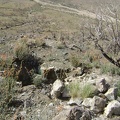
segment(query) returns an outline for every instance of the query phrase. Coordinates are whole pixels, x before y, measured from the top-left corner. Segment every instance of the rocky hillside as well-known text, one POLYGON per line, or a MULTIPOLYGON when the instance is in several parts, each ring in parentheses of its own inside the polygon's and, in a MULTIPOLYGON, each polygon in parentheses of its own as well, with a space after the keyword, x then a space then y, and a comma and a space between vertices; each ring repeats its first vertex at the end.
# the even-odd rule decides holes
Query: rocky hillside
MULTIPOLYGON (((120 120, 120 70, 119 66, 120 62, 119 55, 120 55, 119 38, 119 29, 115 26, 119 26, 119 12, 115 18, 116 13, 108 16, 107 19, 101 19, 95 15, 95 13, 89 5, 93 5, 94 10, 99 2, 93 4, 93 1, 88 1, 92 4, 88 4, 81 0, 81 5, 78 0, 72 1, 74 0, 69 1, 69 5, 67 0, 62 1, 34 0, 0 0, 0 120, 120 120)), ((114 2, 119 3, 117 0, 114 2)))

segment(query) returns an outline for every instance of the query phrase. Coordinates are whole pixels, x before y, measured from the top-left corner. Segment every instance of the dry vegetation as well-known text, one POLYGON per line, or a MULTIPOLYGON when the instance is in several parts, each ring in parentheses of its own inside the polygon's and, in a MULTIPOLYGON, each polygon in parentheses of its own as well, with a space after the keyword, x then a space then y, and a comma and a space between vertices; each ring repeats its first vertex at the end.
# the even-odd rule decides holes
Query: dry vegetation
MULTIPOLYGON (((37 87, 41 86, 43 78, 40 76, 39 81, 38 79, 34 81, 30 79, 32 79, 34 73, 33 68, 29 70, 26 66, 22 66, 22 63, 25 59, 28 54, 32 57, 37 55, 33 61, 37 59, 37 57, 41 57, 44 59, 48 66, 52 63, 56 65, 55 62, 62 63, 63 68, 70 66, 75 67, 81 67, 88 70, 94 68, 97 70, 101 69, 101 73, 105 74, 116 75, 120 75, 120 69, 113 65, 105 59, 99 50, 95 48, 95 44, 93 39, 88 39, 90 36, 89 31, 87 31, 85 27, 87 23, 92 24, 97 24, 99 22, 95 19, 89 18, 83 15, 82 16, 71 13, 63 12, 57 10, 53 7, 49 6, 43 6, 34 2, 33 0, 0 0, 0 71, 5 71, 6 75, 3 76, 6 77, 4 83, 0 87, 0 100, 2 101, 0 104, 3 107, 0 107, 0 114, 4 112, 6 114, 0 115, 0 120, 8 119, 3 117, 11 114, 7 108, 9 106, 5 106, 5 112, 1 110, 3 110, 4 106, 7 102, 10 103, 14 95, 14 91, 15 83, 12 77, 16 70, 17 78, 21 72, 26 73, 31 76, 27 79, 30 84, 34 83, 37 87), (19 58, 22 62, 21 61, 17 69, 10 68, 12 61, 13 57, 19 58), (1 90, 2 91, 6 90, 2 94, 1 90)), ((80 0, 82 1, 76 0, 42 0, 49 2, 55 2, 54 5, 59 3, 66 6, 76 8, 80 10, 86 10, 91 11, 95 13, 99 5, 105 7, 104 4, 109 4, 111 0, 80 0)), ((75 84, 71 84, 68 89, 72 90, 71 93, 72 97, 82 96, 82 98, 90 97, 94 90, 91 85, 87 85, 81 88, 75 84)), ((115 6, 120 0, 114 0, 115 6)), ((106 48, 105 44, 102 45, 106 48)), ((102 40, 100 43, 104 43, 102 40)), ((114 54, 108 54, 111 56, 114 54)), ((26 81, 26 75, 24 79, 26 81)), ((61 78, 64 76, 60 76, 61 78)))

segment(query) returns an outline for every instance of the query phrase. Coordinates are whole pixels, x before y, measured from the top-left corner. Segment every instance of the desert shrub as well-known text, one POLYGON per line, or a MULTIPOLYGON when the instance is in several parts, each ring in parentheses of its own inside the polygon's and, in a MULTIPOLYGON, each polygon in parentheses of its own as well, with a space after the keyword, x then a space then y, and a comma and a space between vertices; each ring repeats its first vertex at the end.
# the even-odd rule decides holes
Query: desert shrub
POLYGON ((101 69, 101 73, 108 74, 108 73, 112 75, 120 75, 120 68, 117 67, 113 65, 109 64, 101 64, 100 69, 101 69))
POLYGON ((36 87, 38 88, 42 87, 42 86, 46 79, 41 75, 37 75, 37 76, 33 78, 33 82, 36 87))
POLYGON ((14 53, 15 57, 19 58, 20 59, 24 59, 24 57, 28 55, 30 51, 29 50, 27 45, 23 42, 19 43, 14 47, 14 53))
POLYGON ((1 56, 0 57, 0 69, 1 71, 6 69, 6 68, 10 66, 11 62, 12 61, 10 57, 7 57, 7 54, 6 56, 5 54, 6 57, 4 58, 1 56))
POLYGON ((32 79, 34 73, 35 73, 39 74, 40 70, 40 66, 43 62, 43 60, 42 59, 37 57, 34 52, 34 51, 31 50, 27 44, 27 40, 28 42, 27 38, 23 38, 25 39, 21 39, 18 43, 17 41, 15 48, 14 49, 14 56, 15 56, 12 62, 11 68, 12 67, 16 68, 15 69, 14 74, 13 76, 17 76, 16 79, 17 77, 17 81, 22 81, 22 85, 24 85, 22 86, 32 84, 33 80, 32 79))
POLYGON ((70 61, 73 66, 75 67, 79 67, 81 65, 80 58, 76 56, 72 55, 70 57, 70 61))
POLYGON ((83 85, 83 87, 81 88, 81 92, 80 95, 83 99, 89 97, 93 97, 94 95, 95 87, 93 85, 89 84, 87 84, 83 85))
POLYGON ((34 39, 29 39, 26 41, 26 45, 31 48, 43 46, 42 45, 46 43, 44 42, 43 38, 36 38, 34 39))
POLYGON ((69 91, 72 98, 75 98, 80 96, 79 91, 80 93, 80 84, 76 83, 69 83, 71 84, 67 86, 67 88, 69 91))
POLYGON ((0 118, 1 120, 4 119, 2 120, 7 119, 7 116, 9 116, 9 111, 8 113, 9 108, 9 104, 12 100, 14 95, 16 94, 15 89, 15 80, 11 78, 5 78, 7 79, 3 79, 1 82, 0 87, 0 118))
POLYGON ((78 82, 73 82, 75 83, 70 83, 70 86, 69 84, 67 88, 69 89, 71 97, 76 98, 77 97, 81 97, 83 99, 88 97, 92 97, 94 95, 95 87, 93 85, 89 84, 83 84, 85 85, 81 84, 78 84, 78 82))

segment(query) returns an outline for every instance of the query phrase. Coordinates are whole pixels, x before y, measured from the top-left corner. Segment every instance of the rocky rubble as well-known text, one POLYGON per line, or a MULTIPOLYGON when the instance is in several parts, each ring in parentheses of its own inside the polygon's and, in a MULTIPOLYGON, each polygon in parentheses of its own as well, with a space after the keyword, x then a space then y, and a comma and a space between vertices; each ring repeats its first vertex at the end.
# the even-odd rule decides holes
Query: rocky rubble
MULTIPOLYGON (((118 98, 117 93, 117 87, 114 87, 113 83, 109 82, 109 80, 106 80, 106 76, 104 79, 103 76, 100 80, 100 75, 96 75, 96 77, 90 77, 94 75, 92 73, 90 74, 81 76, 78 74, 74 76, 73 73, 69 72, 67 78, 63 79, 57 79, 57 75, 55 71, 57 69, 53 68, 46 68, 48 69, 43 69, 43 71, 47 71, 45 75, 46 78, 41 87, 38 88, 34 85, 30 85, 22 87, 23 86, 18 86, 21 88, 18 90, 18 94, 11 103, 10 106, 14 108, 13 110, 14 114, 12 118, 14 120, 30 120, 31 118, 35 120, 112 120, 117 119, 119 120, 120 112, 120 102, 116 99, 118 98), (75 97, 76 98, 71 97, 67 88, 66 86, 72 83, 77 81, 78 85, 87 84, 91 84, 95 89, 94 96, 89 97, 84 99, 79 96, 75 97)), ((41 81, 41 75, 37 75, 36 74, 35 79, 40 79, 41 81)))
MULTIPOLYGON (((68 103, 64 105, 64 110, 56 116, 53 120, 80 120, 94 120, 105 119, 103 120, 112 119, 119 119, 119 106, 120 102, 116 100, 117 98, 117 88, 112 85, 111 81, 107 80, 106 82, 106 77, 100 79, 100 76, 93 78, 94 80, 94 82, 90 82, 93 80, 89 79, 91 77, 90 75, 86 83, 92 83, 92 85, 96 86, 96 88, 98 91, 93 98, 86 98, 83 100, 80 98, 71 98, 69 102, 66 102, 68 103), (65 107, 68 106, 70 107, 65 107), (115 115, 114 117, 112 116, 115 115)), ((86 82, 85 75, 83 78, 79 75, 77 76, 73 76, 72 74, 72 78, 70 75, 65 81, 65 85, 66 83, 68 84, 74 81, 75 80, 79 82, 84 82, 84 79, 86 82)), ((62 90, 61 91, 62 93, 62 90)))

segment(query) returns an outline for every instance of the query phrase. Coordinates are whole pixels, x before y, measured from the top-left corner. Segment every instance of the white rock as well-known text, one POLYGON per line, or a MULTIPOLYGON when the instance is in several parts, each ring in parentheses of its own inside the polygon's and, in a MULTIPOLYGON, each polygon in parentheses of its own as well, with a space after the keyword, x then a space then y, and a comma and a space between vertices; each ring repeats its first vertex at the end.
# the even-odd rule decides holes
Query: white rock
POLYGON ((21 116, 23 116, 25 118, 27 114, 26 110, 20 112, 21 116))
POLYGON ((112 115, 120 115, 120 102, 116 101, 118 100, 114 100, 110 102, 105 109, 105 112, 104 113, 106 117, 112 117, 112 115))
POLYGON ((76 105, 81 106, 82 100, 79 98, 71 98, 67 103, 67 104, 73 106, 71 105, 76 105))
POLYGON ((54 106, 54 103, 51 103, 47 106, 52 107, 54 106))
POLYGON ((94 99, 90 98, 85 98, 82 104, 84 106, 88 108, 91 107, 92 104, 92 100, 94 99))
POLYGON ((109 101, 113 100, 117 99, 117 93, 118 89, 116 88, 110 88, 105 94, 105 96, 109 99, 107 100, 111 100, 109 101))
POLYGON ((61 80, 57 79, 53 84, 52 91, 51 90, 51 95, 56 98, 60 97, 62 93, 64 88, 64 84, 61 80))

